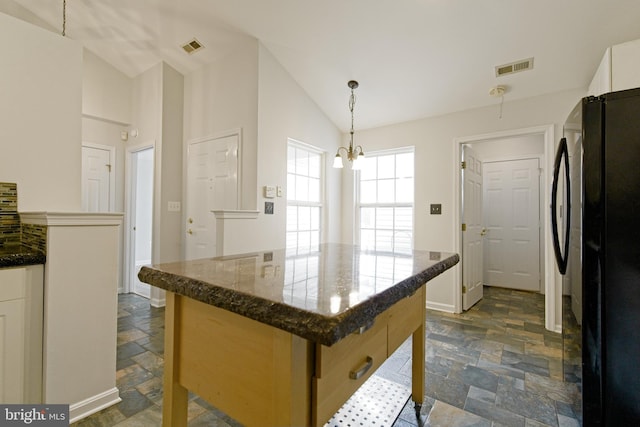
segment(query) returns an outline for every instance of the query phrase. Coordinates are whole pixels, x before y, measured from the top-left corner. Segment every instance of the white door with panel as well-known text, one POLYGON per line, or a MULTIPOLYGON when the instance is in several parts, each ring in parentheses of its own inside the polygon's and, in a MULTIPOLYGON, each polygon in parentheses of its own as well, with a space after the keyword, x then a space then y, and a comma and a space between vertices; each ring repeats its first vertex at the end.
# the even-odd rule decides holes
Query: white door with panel
POLYGON ((239 135, 235 134, 227 136, 191 143, 188 149, 187 174, 187 213, 185 259, 198 259, 216 256, 216 220, 212 211, 225 209, 234 210, 238 209, 238 163, 239 135))
POLYGON ((112 151, 94 146, 90 146, 82 145, 82 210, 88 212, 109 212, 111 195, 112 151))
POLYGON ((484 162, 484 221, 487 232, 484 245, 484 282, 488 285, 531 291, 540 291, 540 217, 539 188, 540 172, 538 159, 484 162))
POLYGON ((482 169, 483 165, 475 151, 469 147, 463 147, 463 166, 462 170, 463 192, 463 198, 462 202, 463 210, 462 250, 463 310, 467 310, 481 299, 483 295, 483 246, 482 242, 484 233, 482 223, 482 199, 483 195, 482 188, 483 183, 482 176, 482 169))

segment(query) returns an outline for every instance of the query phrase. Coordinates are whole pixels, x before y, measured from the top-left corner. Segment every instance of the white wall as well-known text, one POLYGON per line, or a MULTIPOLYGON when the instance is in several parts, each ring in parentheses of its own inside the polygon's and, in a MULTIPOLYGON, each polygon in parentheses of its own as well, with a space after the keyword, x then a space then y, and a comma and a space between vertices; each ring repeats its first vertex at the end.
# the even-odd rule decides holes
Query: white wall
POLYGON ((225 221, 224 236, 219 236, 224 246, 224 254, 280 248, 286 245, 286 190, 287 140, 291 138, 327 151, 326 162, 326 241, 340 241, 341 219, 341 174, 330 167, 342 134, 267 50, 254 39, 250 40, 232 56, 218 63, 211 64, 185 77, 185 158, 188 141, 236 128, 242 128, 242 209, 259 210, 258 219, 237 219, 225 221), (274 215, 265 215, 262 189, 264 185, 282 186, 285 190, 282 198, 269 199, 275 203, 274 215))
MULTIPOLYGON (((336 150, 342 141, 342 135, 336 127, 291 77, 264 46, 260 46, 260 56, 258 148, 258 190, 262 189, 264 185, 283 186, 283 197, 268 200, 274 202, 274 215, 261 215, 260 243, 262 247, 285 247, 286 216, 287 152, 288 137, 303 142, 325 151, 325 239, 329 242, 340 242, 341 221, 340 215, 342 183, 340 170, 333 169, 332 165, 336 150)), ((264 202, 263 193, 259 190, 258 199, 258 209, 264 213, 264 202)), ((348 89, 345 81, 345 99, 347 99, 348 89)))
POLYGON ((81 205, 81 119, 82 85, 82 47, 77 42, 0 13, 0 153, 0 181, 16 182, 18 187, 20 211, 78 211, 81 205))
POLYGON ((184 132, 185 154, 187 144, 192 140, 216 135, 229 130, 242 128, 242 191, 240 205, 242 209, 256 209, 256 179, 258 120, 258 43, 256 39, 248 37, 244 41, 239 43, 233 54, 222 58, 186 76, 184 80, 184 132))
MULTIPOLYGON (((508 130, 555 124, 555 135, 561 135, 562 125, 572 108, 584 94, 580 89, 511 102, 504 103, 502 119, 498 117, 497 107, 489 107, 470 110, 439 117, 425 119, 362 131, 356 131, 356 135, 365 152, 395 147, 415 146, 416 177, 415 196, 415 238, 414 245, 416 249, 437 250, 452 252, 460 246, 455 237, 458 213, 454 212, 455 198, 459 197, 454 180, 460 160, 455 158, 456 149, 454 139, 464 137, 508 130), (442 215, 429 215, 429 203, 442 203, 442 215)), ((453 311, 455 290, 454 271, 449 271, 428 283, 427 299, 432 306, 453 311)), ((342 236, 343 242, 351 242, 353 213, 350 205, 352 198, 352 184, 344 182, 343 213, 344 227, 342 236)), ((346 181, 351 179, 349 174, 344 174, 346 181)))
POLYGON ((115 211, 124 212, 124 199, 125 153, 127 144, 135 143, 134 138, 127 141, 121 140, 121 132, 128 131, 131 120, 132 92, 132 80, 109 64, 86 49, 84 49, 83 61, 82 112, 82 141, 114 147, 116 154, 115 164, 112 168, 116 175, 115 202, 115 211))
POLYGON ((523 135, 523 136, 503 138, 480 143, 470 144, 482 161, 498 161, 524 158, 528 156, 538 157, 544 154, 544 138, 540 135, 523 135))
POLYGON ((286 247, 286 219, 287 145, 289 137, 326 151, 325 160, 326 185, 325 190, 325 241, 336 242, 340 240, 341 220, 341 174, 331 167, 335 151, 341 141, 340 131, 334 125, 283 68, 266 48, 260 45, 259 56, 259 67, 260 71, 258 104, 259 108, 257 181, 258 195, 257 201, 259 213, 257 219, 225 221, 224 255, 286 247), (274 202, 274 215, 264 215, 264 205, 265 199, 261 190, 265 185, 283 186, 283 197, 268 200, 274 202))
MULTIPOLYGON (((132 94, 133 80, 88 50, 84 48, 83 63, 82 94, 82 142, 98 144, 115 148, 115 161, 112 167, 112 171, 115 175, 115 204, 114 208, 116 212, 124 212, 125 206, 125 154, 127 145, 138 142, 133 137, 127 141, 122 141, 121 132, 129 130, 129 124, 132 118, 132 94)), ((119 290, 124 282, 124 259, 125 229, 121 227, 122 234, 120 238, 119 251, 121 259, 119 265, 119 290)))
MULTIPOLYGON (((137 77, 133 80, 132 113, 131 127, 137 129, 139 134, 135 142, 140 144, 152 142, 155 144, 154 173, 153 234, 152 262, 157 263, 181 260, 183 256, 182 246, 183 236, 181 212, 168 212, 168 201, 182 202, 183 98, 184 79, 182 75, 165 63, 159 63, 137 77)), ((164 304, 164 291, 151 287, 151 303, 156 306, 164 304)))
POLYGON ((83 68, 83 94, 82 111, 84 116, 92 117, 126 126, 131 120, 131 100, 132 80, 127 76, 87 49, 84 49, 83 68))
POLYGON ((159 258, 153 261, 165 262, 183 260, 183 237, 184 237, 181 212, 168 212, 168 202, 173 201, 182 202, 182 181, 183 123, 184 76, 166 63, 162 63, 161 73, 162 73, 161 125, 159 142, 156 146, 156 167, 161 179, 155 183, 159 188, 160 208, 159 225, 160 229, 155 231, 154 239, 158 238, 159 250, 159 258))

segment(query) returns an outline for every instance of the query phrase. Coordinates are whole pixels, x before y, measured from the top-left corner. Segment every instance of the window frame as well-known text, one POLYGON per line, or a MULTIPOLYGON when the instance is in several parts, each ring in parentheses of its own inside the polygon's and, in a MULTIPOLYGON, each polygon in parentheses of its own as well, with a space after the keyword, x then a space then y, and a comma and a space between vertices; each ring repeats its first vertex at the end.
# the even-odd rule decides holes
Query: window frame
MULTIPOLYGON (((413 180, 413 193, 411 202, 387 202, 365 203, 361 203, 361 170, 356 171, 354 182, 355 203, 354 222, 354 241, 357 245, 361 245, 361 210, 363 207, 386 208, 411 208, 412 215, 411 234, 411 251, 415 246, 415 198, 416 194, 415 167, 415 146, 403 147, 367 152, 367 158, 410 153, 413 155, 413 161, 414 165, 412 178, 413 180)), ((379 180, 377 171, 376 173, 376 180, 379 180)))
MULTIPOLYGON (((288 210, 289 206, 304 207, 319 207, 319 231, 318 244, 325 243, 326 223, 325 217, 326 213, 326 203, 325 192, 326 185, 325 180, 326 170, 326 151, 314 146, 292 138, 287 138, 287 166, 286 173, 287 177, 286 198, 285 231, 285 235, 290 232, 287 227, 288 219, 288 210), (319 155, 319 182, 320 186, 319 191, 319 202, 312 202, 295 200, 289 198, 289 190, 294 191, 288 187, 288 177, 290 172, 288 167, 289 159, 288 153, 290 147, 303 150, 313 154, 319 155)), ((286 236, 285 238, 285 246, 289 254, 294 248, 288 247, 286 243, 286 236)), ((295 254, 300 253, 300 249, 305 249, 295 246, 295 254)), ((307 250, 302 253, 308 253, 307 250)))

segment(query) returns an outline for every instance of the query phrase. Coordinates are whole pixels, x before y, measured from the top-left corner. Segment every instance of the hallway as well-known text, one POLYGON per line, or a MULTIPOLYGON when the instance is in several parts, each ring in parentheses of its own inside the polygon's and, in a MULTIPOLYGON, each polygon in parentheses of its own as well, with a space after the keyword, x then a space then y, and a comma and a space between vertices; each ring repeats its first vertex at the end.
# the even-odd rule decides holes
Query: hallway
MULTIPOLYGON (((571 427, 580 425, 581 403, 579 383, 562 381, 562 335, 544 330, 544 295, 498 288, 484 287, 484 298, 467 312, 458 315, 428 310, 427 318, 425 403, 419 421, 416 417, 412 401, 408 402, 394 423, 393 427, 430 426, 480 426, 571 427)), ((164 310, 150 307, 147 300, 133 294, 119 295, 117 386, 123 401, 73 425, 79 426, 152 426, 161 424, 164 310)), ((407 340, 374 375, 399 384, 410 385, 411 347, 407 340)), ((235 427, 240 425, 196 396, 192 394, 189 406, 189 426, 235 427)), ((579 381, 575 375, 567 375, 568 381, 579 381)))

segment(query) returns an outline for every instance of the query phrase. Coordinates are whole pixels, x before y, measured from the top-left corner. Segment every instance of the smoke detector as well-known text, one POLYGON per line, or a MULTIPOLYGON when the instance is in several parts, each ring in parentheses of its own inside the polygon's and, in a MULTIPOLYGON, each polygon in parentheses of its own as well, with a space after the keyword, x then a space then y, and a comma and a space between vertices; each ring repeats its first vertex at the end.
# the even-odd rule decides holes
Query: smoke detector
POLYGON ((182 45, 182 49, 188 54, 192 54, 201 49, 205 47, 195 38, 192 39, 192 40, 182 45))
POLYGON ((525 59, 497 66, 495 66, 495 71, 496 77, 502 76, 532 69, 533 67, 534 57, 525 59))
POLYGON ((502 85, 498 85, 490 89, 489 94, 490 96, 495 97, 502 97, 505 93, 507 90, 507 86, 502 85))

